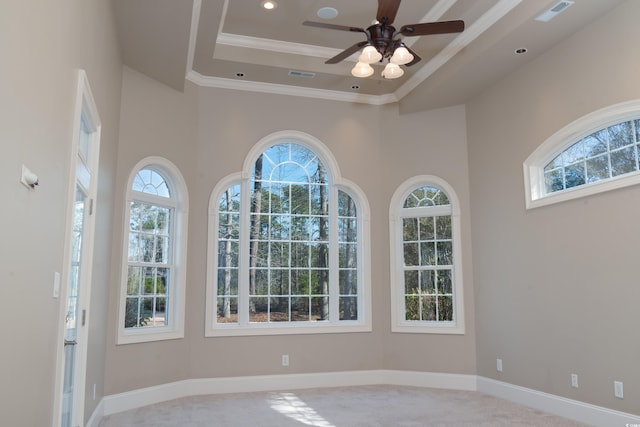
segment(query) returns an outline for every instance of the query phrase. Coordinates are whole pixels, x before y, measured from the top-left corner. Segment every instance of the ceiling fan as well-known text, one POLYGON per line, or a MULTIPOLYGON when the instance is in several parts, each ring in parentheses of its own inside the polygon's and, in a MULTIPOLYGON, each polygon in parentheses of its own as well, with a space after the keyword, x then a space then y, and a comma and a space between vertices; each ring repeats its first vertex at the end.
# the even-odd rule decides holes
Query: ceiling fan
POLYGON ((398 30, 392 25, 400 5, 401 0, 378 0, 378 7, 375 23, 366 29, 305 20, 302 25, 314 27, 353 32, 363 32, 366 36, 366 40, 357 43, 346 49, 337 55, 324 62, 328 64, 336 64, 363 48, 357 64, 352 70, 352 74, 357 77, 369 77, 374 71, 370 64, 377 62, 389 61, 382 73, 383 78, 398 78, 405 72, 398 66, 403 65, 409 66, 413 65, 422 59, 396 36, 402 35, 406 37, 463 32, 465 26, 464 21, 460 20, 423 23, 404 25, 398 30))

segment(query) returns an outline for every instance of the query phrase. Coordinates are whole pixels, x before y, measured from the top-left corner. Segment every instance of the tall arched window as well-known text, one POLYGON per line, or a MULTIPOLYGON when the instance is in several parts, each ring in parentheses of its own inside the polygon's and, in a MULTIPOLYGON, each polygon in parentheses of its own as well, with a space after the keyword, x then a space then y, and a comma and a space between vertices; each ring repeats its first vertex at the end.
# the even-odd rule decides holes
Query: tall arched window
POLYGON ((640 101, 637 100, 611 106, 591 113, 571 123, 553 135, 532 153, 524 163, 524 171, 526 202, 527 208, 533 208, 562 201, 569 200, 640 183, 640 101))
POLYGON ((392 315, 392 332, 464 333, 464 313, 460 245, 460 218, 457 198, 453 190, 445 181, 433 176, 419 176, 406 181, 395 191, 390 208, 391 264, 392 315))
POLYGON ((123 248, 123 264, 118 331, 118 344, 178 338, 184 337, 184 308, 188 199, 186 186, 178 170, 171 162, 159 157, 151 157, 138 163, 129 178, 125 212, 125 244, 123 248))
POLYGON ((355 185, 341 178, 335 161, 328 150, 318 141, 308 135, 297 132, 281 132, 263 139, 248 156, 243 172, 226 178, 214 189, 210 201, 210 220, 206 335, 269 334, 370 331, 368 261, 368 207, 362 194, 355 185))

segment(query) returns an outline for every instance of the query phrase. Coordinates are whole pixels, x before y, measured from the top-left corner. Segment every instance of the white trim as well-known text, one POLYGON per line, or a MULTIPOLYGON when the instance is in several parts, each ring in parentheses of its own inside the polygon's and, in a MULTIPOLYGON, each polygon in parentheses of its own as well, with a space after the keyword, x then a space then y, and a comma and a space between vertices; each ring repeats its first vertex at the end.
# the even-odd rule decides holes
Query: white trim
POLYGON ((73 120, 68 181, 64 249, 61 284, 59 311, 59 325, 56 343, 56 366, 52 426, 57 427, 61 424, 62 415, 65 362, 64 340, 66 329, 67 303, 73 240, 72 235, 75 216, 75 196, 78 183, 77 170, 77 163, 79 155, 79 137, 83 113, 90 125, 92 152, 88 166, 91 176, 89 188, 85 189, 90 204, 93 200, 93 212, 85 213, 85 223, 83 229, 83 242, 81 247, 82 271, 79 285, 78 314, 84 313, 84 324, 77 325, 77 347, 74 368, 74 397, 72 421, 74 425, 83 423, 84 412, 86 373, 92 280, 94 236, 97 199, 101 129, 101 122, 85 69, 79 69, 73 120))
POLYGON ((531 209, 617 189, 633 185, 640 184, 640 171, 634 173, 579 186, 574 188, 547 194, 545 190, 544 167, 560 153, 577 141, 599 130, 604 129, 617 123, 640 118, 640 99, 617 104, 600 109, 581 117, 559 130, 541 144, 523 163, 526 209, 531 209))
MULTIPOLYGON (((459 201, 453 188, 446 181, 439 177, 431 175, 422 175, 409 178, 398 186, 391 199, 389 210, 390 265, 391 319, 391 332, 412 333, 457 334, 465 334, 462 258, 460 208, 459 201), (410 193, 423 186, 433 186, 438 187, 446 193, 451 205, 452 237, 453 263, 452 269, 454 292, 454 322, 449 323, 441 322, 408 322, 404 320, 404 301, 401 290, 404 286, 402 254, 402 225, 401 216, 403 202, 410 193)), ((430 216, 437 212, 439 208, 429 208, 425 213, 430 216)))
POLYGON ((604 427, 615 426, 623 426, 631 424, 640 424, 640 416, 611 409, 551 394, 520 386, 483 377, 478 377, 477 384, 477 390, 484 393, 546 412, 591 425, 604 427))
MULTIPOLYGON (((273 52, 307 56, 329 59, 343 51, 343 49, 332 48, 278 40, 268 39, 243 35, 220 32, 216 41, 216 44, 248 49, 255 49, 273 52)), ((357 62, 359 53, 355 53, 344 60, 357 62)), ((212 57, 215 58, 215 49, 212 57)))
POLYGON ((171 162, 163 157, 151 156, 141 160, 131 169, 125 190, 125 201, 123 211, 123 237, 119 294, 119 302, 116 332, 116 341, 117 345, 183 338, 184 334, 186 290, 187 248, 189 199, 187 185, 178 168, 171 162), (173 259, 172 278, 173 284, 170 297, 169 316, 169 325, 165 327, 141 328, 124 328, 124 322, 126 311, 126 292, 128 273, 128 257, 130 204, 134 192, 132 188, 133 182, 138 172, 147 167, 153 168, 163 172, 172 192, 171 199, 161 200, 167 205, 175 206, 175 218, 172 225, 173 241, 171 250, 173 259))
POLYGON ((327 90, 280 84, 275 84, 251 81, 238 80, 226 78, 207 76, 201 74, 191 69, 187 74, 186 79, 199 86, 204 87, 217 88, 282 95, 296 96, 303 97, 353 103, 360 103, 372 105, 382 105, 400 101, 395 94, 377 95, 370 95, 331 90, 327 90))
POLYGON ((195 55, 195 50, 201 10, 202 0, 193 0, 193 4, 189 40, 187 61, 185 73, 186 77, 193 68, 193 64, 195 55))
POLYGON ((442 50, 440 51, 421 68, 396 91, 395 95, 399 100, 403 98, 419 85, 453 58, 456 54, 467 46, 491 27, 514 8, 523 1, 521 0, 501 0, 479 18, 470 26, 461 33, 442 50))
MULTIPOLYGON (((400 101, 405 96, 449 61, 461 50, 486 31, 522 2, 522 0, 498 0, 497 3, 450 43, 393 93, 381 95, 368 95, 351 93, 344 91, 325 90, 295 86, 236 80, 202 75, 193 69, 193 59, 189 58, 186 79, 201 87, 212 87, 275 94, 306 97, 353 103, 362 103, 372 105, 383 105, 400 101)), ((218 31, 216 43, 248 48, 326 58, 340 51, 339 50, 311 45, 293 43, 228 34, 222 32, 227 11, 229 0, 225 0, 218 31)), ((426 15, 434 18, 440 16, 454 4, 456 0, 440 0, 426 15)), ((199 22, 200 8, 200 0, 196 0, 193 7, 192 18, 192 34, 194 34, 193 26, 199 22)), ((195 52, 196 37, 190 37, 189 52, 195 52)), ((411 45, 413 40, 406 39, 411 45)))
POLYGON ((121 393, 104 397, 104 416, 174 399, 193 396, 234 393, 304 389, 313 388, 387 384, 474 391, 476 387, 476 377, 472 375, 419 372, 384 370, 369 370, 365 371, 353 371, 300 374, 210 378, 185 380, 121 393))
MULTIPOLYGON (((205 337, 231 336, 272 335, 372 332, 370 262, 371 251, 368 242, 370 238, 370 208, 364 192, 355 184, 341 176, 337 161, 330 150, 319 140, 311 135, 296 130, 286 130, 272 133, 264 137, 251 148, 245 158, 241 171, 227 176, 217 183, 209 198, 206 291, 205 337), (338 191, 343 191, 351 196, 357 207, 358 219, 358 320, 351 321, 337 320, 336 311, 330 316, 331 321, 308 322, 254 323, 248 324, 247 313, 239 309, 238 317, 239 323, 217 323, 215 297, 217 290, 217 269, 212 267, 217 266, 218 243, 218 199, 224 190, 233 185, 240 185, 242 194, 240 218, 248 218, 248 212, 243 211, 250 205, 248 188, 251 171, 259 155, 271 146, 282 143, 294 143, 307 148, 315 153, 325 167, 328 175, 331 189, 330 194, 336 207, 335 198, 338 191)), ((239 243, 242 259, 248 258, 248 239, 241 239, 239 243)), ((238 286, 238 301, 248 301, 246 286, 238 286)), ((248 269, 241 268, 239 272, 239 283, 248 283, 248 269)), ((240 221, 240 236, 247 236, 249 232, 247 221, 240 221)), ((335 290, 330 292, 334 299, 331 307, 338 307, 335 303, 336 294, 335 290)), ((334 245, 337 240, 337 234, 330 239, 330 245, 334 245)), ((333 246, 329 251, 337 254, 337 248, 333 246)), ((330 283, 337 283, 335 275, 330 283)))
POLYGON ((105 416, 104 411, 104 403, 105 401, 103 397, 98 403, 87 423, 85 427, 99 427, 102 419, 105 416))
MULTIPOLYGON (((383 384, 455 390, 477 391, 549 413, 592 425, 604 427, 640 423, 640 416, 598 406, 475 375, 392 370, 369 370, 320 373, 191 379, 105 396, 92 415, 92 419, 171 400, 186 397, 219 394, 352 386, 374 385, 383 384)), ((96 427, 96 423, 92 420, 86 427, 96 427)))

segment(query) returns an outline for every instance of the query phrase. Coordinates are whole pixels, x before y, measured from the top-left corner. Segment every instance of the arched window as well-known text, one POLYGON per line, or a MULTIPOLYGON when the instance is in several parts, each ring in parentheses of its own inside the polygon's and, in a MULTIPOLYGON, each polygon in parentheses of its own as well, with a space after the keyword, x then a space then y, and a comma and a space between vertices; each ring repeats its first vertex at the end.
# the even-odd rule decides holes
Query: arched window
POLYGON ((433 176, 418 176, 405 182, 395 191, 390 208, 391 265, 392 313, 392 332, 464 333, 464 313, 460 245, 460 222, 457 198, 453 190, 445 181, 433 176))
POLYGON ((328 150, 318 141, 308 135, 297 132, 279 132, 264 139, 249 153, 243 172, 226 178, 220 182, 211 195, 207 298, 207 335, 269 334, 370 331, 368 261, 368 207, 362 194, 355 185, 341 178, 335 161, 328 150))
POLYGON ((123 248, 123 264, 118 330, 118 344, 179 338, 184 337, 184 308, 188 199, 186 185, 178 170, 171 162, 159 157, 150 157, 138 163, 129 178, 125 211, 125 244, 123 248))
POLYGON ((527 209, 585 196, 640 183, 639 145, 640 141, 640 100, 616 105, 594 112, 575 121, 559 131, 542 144, 524 163, 524 170, 526 201, 527 209))

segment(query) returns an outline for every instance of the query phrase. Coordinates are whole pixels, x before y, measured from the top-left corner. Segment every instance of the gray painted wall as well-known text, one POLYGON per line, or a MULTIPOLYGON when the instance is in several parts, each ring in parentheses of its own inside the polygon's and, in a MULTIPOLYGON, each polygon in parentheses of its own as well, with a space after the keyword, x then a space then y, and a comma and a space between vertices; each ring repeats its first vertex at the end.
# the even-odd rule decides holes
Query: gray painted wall
POLYGON ((640 341, 638 337, 640 289, 637 275, 640 201, 640 187, 633 187, 532 210, 525 210, 522 163, 548 137, 577 118, 603 107, 640 97, 640 57, 636 54, 640 31, 637 20, 640 15, 640 2, 629 1, 532 62, 467 104, 476 313, 478 374, 534 389, 636 414, 640 405, 640 341), (613 397, 613 380, 624 381, 625 397, 622 401, 613 397), (579 389, 570 388, 570 373, 579 374, 579 389), (496 373, 496 358, 503 358, 504 372, 496 373))
POLYGON ((6 67, 1 67, 0 192, 7 203, 0 216, 5 226, 0 254, 0 300, 5 302, 0 329, 3 349, 0 353, 0 412, 6 425, 45 426, 51 421, 60 301, 52 298, 53 272, 62 270, 73 103, 77 68, 86 68, 103 124, 87 383, 86 417, 90 415, 101 396, 188 378, 369 369, 399 369, 476 374, 619 410, 638 413, 640 389, 638 325, 640 292, 635 272, 640 188, 634 187, 526 212, 521 163, 540 143, 563 126, 588 112, 639 96, 640 58, 635 54, 640 33, 634 17, 640 16, 640 3, 631 0, 469 102, 466 106, 399 116, 396 106, 372 107, 306 99, 197 88, 188 83, 182 94, 121 66, 109 1, 5 2, 0 8, 0 47, 6 67), (344 177, 358 184, 368 196, 372 217, 373 333, 223 338, 204 338, 207 208, 210 192, 219 178, 240 169, 246 153, 262 136, 284 129, 302 130, 322 140, 334 154, 344 177), (190 214, 186 338, 164 342, 115 346, 117 290, 120 271, 124 187, 129 169, 148 154, 165 156, 179 166, 189 186, 190 214), (467 331, 465 336, 390 334, 388 204, 397 185, 416 174, 436 174, 454 186, 461 202, 467 331), (39 190, 30 193, 19 182, 20 165, 25 164, 42 178, 39 190), (625 400, 613 399, 613 380, 625 381, 625 400), (569 388, 569 373, 580 374, 580 389, 569 388), (287 370, 278 363, 284 348, 292 359, 287 370), (495 358, 504 360, 504 373, 495 373, 495 358), (91 399, 95 383, 98 400, 91 399))
POLYGON ((96 237, 93 291, 89 312, 92 320, 88 353, 86 414, 90 415, 103 394, 105 363, 104 358, 107 290, 109 286, 113 190, 114 185, 122 69, 111 2, 99 0, 64 0, 53 2, 40 0, 31 2, 11 1, 0 4, 0 50, 3 64, 0 68, 0 190, 4 203, 0 215, 0 222, 4 225, 0 250, 0 299, 3 303, 0 325, 0 412, 3 426, 49 426, 52 421, 57 342, 61 299, 52 298, 54 272, 62 272, 66 215, 70 202, 67 197, 77 79, 77 69, 86 70, 102 123, 98 200, 96 208, 96 237), (29 191, 19 182, 22 163, 39 176, 41 185, 34 191, 29 191), (93 401, 93 384, 96 384, 97 400, 93 401))
MULTIPOLYGON (((118 177, 119 194, 124 194, 127 176, 136 162, 147 155, 161 155, 176 163, 186 178, 190 196, 186 337, 180 340, 147 344, 114 345, 118 292, 114 285, 110 297, 110 315, 107 351, 107 393, 111 394, 188 378, 196 378, 374 369, 402 369, 435 372, 475 373, 475 350, 469 219, 465 121, 464 106, 399 117, 396 106, 383 108, 300 98, 196 87, 188 83, 184 95, 129 69, 125 69, 122 100, 118 177), (204 338, 207 216, 209 198, 216 183, 228 174, 240 171, 248 151, 265 135, 287 129, 306 132, 321 140, 333 152, 343 177, 357 184, 366 194, 371 208, 373 328, 372 333, 204 338), (390 308, 388 215, 390 199, 397 186, 410 177, 420 174, 437 174, 456 188, 465 213, 463 223, 466 306, 467 332, 464 336, 422 336, 390 333, 390 308), (290 354, 291 364, 287 369, 280 366, 280 354, 290 354)), ((122 202, 120 198, 115 204, 113 278, 120 270, 122 231, 121 212, 122 202)))

